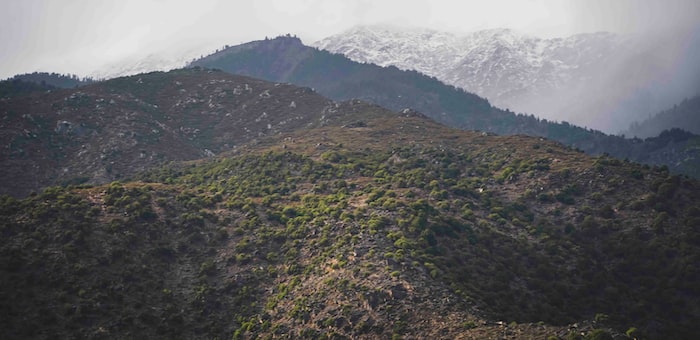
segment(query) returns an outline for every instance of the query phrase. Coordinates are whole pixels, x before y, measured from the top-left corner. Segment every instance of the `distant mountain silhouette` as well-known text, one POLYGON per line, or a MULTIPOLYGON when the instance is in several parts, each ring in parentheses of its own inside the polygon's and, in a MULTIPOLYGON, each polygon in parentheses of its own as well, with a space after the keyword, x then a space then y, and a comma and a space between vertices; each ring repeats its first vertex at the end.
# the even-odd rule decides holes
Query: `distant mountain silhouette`
POLYGON ((43 92, 51 90, 58 88, 50 85, 42 84, 38 84, 31 81, 27 81, 19 79, 7 79, 9 80, 0 81, 0 98, 10 98, 22 96, 27 95, 32 93, 43 92))
POLYGON ((76 75, 41 72, 35 72, 33 73, 21 74, 13 77, 9 80, 20 80, 34 83, 46 86, 51 86, 59 88, 72 88, 89 84, 95 82, 95 80, 88 78, 80 78, 76 75))
POLYGON ((89 84, 95 81, 89 78, 79 78, 75 75, 65 75, 54 73, 38 72, 16 75, 6 80, 0 81, 0 98, 9 98, 27 95, 33 93, 44 92, 60 88, 73 88, 89 84))
POLYGON ((642 138, 658 135, 661 131, 674 128, 681 128, 689 131, 695 134, 700 134, 700 94, 689 99, 686 99, 679 104, 667 110, 662 111, 646 120, 632 124, 629 129, 625 134, 630 136, 634 136, 642 138))
POLYGON ((385 67, 354 62, 344 56, 323 51, 303 45, 300 39, 289 36, 282 36, 231 47, 194 61, 189 65, 220 69, 229 73, 246 75, 271 81, 292 83, 313 88, 321 94, 335 100, 359 99, 375 103, 393 110, 411 108, 423 113, 439 122, 458 128, 483 131, 506 135, 524 134, 549 138, 592 154, 606 153, 618 158, 625 158, 649 164, 666 165, 674 171, 694 176, 700 176, 700 153, 692 147, 692 142, 700 140, 697 136, 681 141, 674 141, 660 148, 656 144, 648 145, 644 140, 631 140, 575 126, 565 122, 558 123, 539 119, 531 115, 517 114, 491 106, 487 100, 414 71, 403 71, 393 66, 385 67))

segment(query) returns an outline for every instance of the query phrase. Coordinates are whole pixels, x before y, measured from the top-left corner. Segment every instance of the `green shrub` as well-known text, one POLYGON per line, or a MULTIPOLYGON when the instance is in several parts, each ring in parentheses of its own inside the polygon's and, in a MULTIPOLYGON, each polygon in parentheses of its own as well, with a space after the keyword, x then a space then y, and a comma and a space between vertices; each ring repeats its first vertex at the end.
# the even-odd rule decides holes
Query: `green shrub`
POLYGON ((606 331, 602 329, 594 329, 586 335, 585 339, 588 340, 613 340, 613 338, 611 334, 606 331))
POLYGON ((293 218, 297 216, 297 211, 294 207, 288 206, 286 206, 283 210, 282 212, 284 216, 291 218, 293 218))

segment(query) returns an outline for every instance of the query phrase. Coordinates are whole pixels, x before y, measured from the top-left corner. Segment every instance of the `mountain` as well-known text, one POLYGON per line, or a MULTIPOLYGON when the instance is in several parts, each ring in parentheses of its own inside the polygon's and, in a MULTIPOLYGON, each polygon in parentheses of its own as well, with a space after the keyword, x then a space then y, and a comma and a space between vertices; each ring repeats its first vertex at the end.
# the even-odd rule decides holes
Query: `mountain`
POLYGON ((487 98, 497 106, 519 112, 534 113, 549 120, 564 121, 613 133, 620 131, 649 112, 658 111, 673 104, 689 93, 695 93, 700 85, 700 71, 683 61, 684 55, 694 55, 694 49, 700 48, 700 41, 656 39, 651 36, 620 36, 605 32, 581 34, 563 38, 544 39, 525 35, 509 29, 490 29, 459 35, 426 29, 402 29, 386 26, 360 26, 316 42, 313 46, 336 53, 341 53, 356 61, 387 66, 391 65, 407 70, 415 70, 487 98), (677 65, 685 65, 683 71, 676 70, 677 65))
POLYGON ((566 87, 573 83, 580 83, 590 78, 591 66, 606 61, 614 49, 620 45, 620 38, 608 33, 584 34, 564 39, 541 39, 520 34, 511 29, 492 29, 479 31, 463 36, 427 29, 398 29, 385 26, 360 26, 312 44, 318 48, 345 55, 353 60, 385 66, 393 65, 405 70, 415 70, 487 98, 497 106, 523 112, 540 113, 541 110, 524 109, 523 105, 533 96, 540 97, 566 87))
MULTIPOLYGON (((272 86, 254 79, 213 71, 192 69, 136 75, 67 89, 38 88, 27 96, 0 99, 1 126, 0 142, 7 146, 0 151, 2 162, 0 193, 21 197, 49 186, 85 183, 99 184, 129 177, 136 173, 170 161, 190 160, 218 154, 266 135, 293 130, 301 126, 327 124, 320 119, 333 111, 351 109, 354 105, 331 102, 310 89, 303 90, 284 84, 272 86), (271 111, 283 109, 300 114, 293 120, 283 117, 269 117, 271 111), (303 94, 315 98, 313 107, 300 107, 295 98, 303 94)), ((614 156, 652 164, 666 165, 674 172, 698 177, 697 136, 680 132, 670 132, 666 135, 645 140, 627 140, 563 124, 555 124, 493 108, 483 99, 414 72, 354 63, 342 57, 303 46, 298 39, 283 37, 219 51, 222 63, 233 57, 239 58, 235 66, 253 65, 253 75, 274 78, 277 71, 290 75, 281 82, 292 80, 314 87, 322 94, 330 93, 338 102, 355 97, 376 102, 397 111, 410 107, 418 109, 434 119, 452 126, 507 134, 524 133, 557 139, 593 154, 607 152, 614 156), (304 65, 286 64, 286 58, 296 58, 304 65), (257 45, 245 56, 235 51, 257 45)))
POLYGON ((337 112, 358 109, 358 104, 334 103, 310 90, 282 84, 274 84, 246 77, 196 69, 158 72, 114 79, 73 89, 51 91, 18 98, 0 100, 0 110, 2 114, 0 141, 5 147, 0 152, 2 163, 0 193, 23 196, 47 186, 86 183, 108 183, 170 161, 191 160, 218 154, 265 136, 296 129, 300 127, 327 124, 337 112))
POLYGON ((683 100, 680 104, 672 106, 673 108, 662 111, 652 117, 640 122, 634 122, 624 134, 644 138, 658 135, 662 130, 666 130, 674 128, 681 128, 686 130, 695 134, 700 134, 700 95, 683 100))
POLYGON ((59 88, 74 88, 91 83, 93 80, 89 78, 80 79, 74 75, 63 75, 55 73, 35 72, 34 73, 17 75, 13 77, 0 82, 0 98, 9 98, 23 96, 33 93, 47 92, 59 88))
POLYGON ((49 86, 59 88, 73 88, 89 84, 95 81, 91 78, 82 78, 82 79, 75 75, 65 75, 56 73, 42 72, 36 72, 17 75, 7 80, 18 80, 26 82, 30 82, 44 86, 49 86))
POLYGON ((403 71, 393 66, 385 67, 354 62, 343 56, 305 46, 299 39, 289 36, 283 36, 278 38, 252 42, 228 48, 195 61, 190 65, 219 69, 234 74, 241 74, 276 82, 288 82, 313 88, 321 94, 338 101, 356 98, 377 104, 395 111, 410 108, 423 113, 435 120, 453 127, 503 134, 523 134, 546 137, 595 155, 606 153, 621 159, 629 159, 653 165, 667 165, 672 171, 700 177, 700 151, 696 146, 700 137, 692 135, 683 138, 663 139, 668 145, 658 141, 630 140, 575 126, 565 122, 557 123, 492 107, 487 100, 414 71, 403 71))
MULTIPOLYGON (((3 195, 0 202, 0 323, 4 338, 181 338, 185 339, 300 338, 444 338, 455 339, 514 338, 697 338, 700 313, 700 232, 700 190, 698 181, 670 174, 666 168, 644 166, 607 157, 592 157, 539 137, 494 135, 445 127, 412 110, 393 112, 356 100, 337 104, 308 89, 199 69, 191 69, 121 78, 76 89, 52 91, 2 109, 16 113, 3 120, 2 132, 31 127, 16 161, 52 151, 60 167, 82 149, 91 160, 69 169, 77 172, 105 154, 100 167, 115 161, 112 172, 133 177, 103 185, 52 187, 20 200, 3 195), (210 158, 157 165, 150 159, 183 160, 205 156, 205 147, 219 154, 210 158), (36 101, 47 103, 29 115, 21 112, 36 101)), ((33 171, 29 165, 15 171, 33 171)))

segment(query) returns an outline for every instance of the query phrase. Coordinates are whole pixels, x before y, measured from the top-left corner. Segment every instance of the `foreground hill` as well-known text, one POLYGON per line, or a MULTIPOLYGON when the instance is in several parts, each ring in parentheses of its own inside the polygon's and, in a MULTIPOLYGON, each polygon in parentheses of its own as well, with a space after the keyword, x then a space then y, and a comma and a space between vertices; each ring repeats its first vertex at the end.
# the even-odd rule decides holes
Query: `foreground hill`
POLYGON ((484 99, 414 71, 402 71, 395 67, 382 67, 354 62, 344 56, 322 51, 303 45, 299 39, 287 36, 263 41, 256 41, 228 48, 195 61, 191 65, 218 69, 235 74, 242 74, 271 81, 286 82, 312 87, 321 94, 335 100, 361 99, 397 111, 410 107, 446 125, 463 129, 486 131, 504 135, 523 134, 546 137, 595 155, 606 153, 621 159, 628 159, 652 165, 666 165, 674 172, 700 177, 700 136, 690 135, 685 138, 663 139, 669 143, 663 144, 658 140, 633 140, 575 126, 565 122, 557 123, 538 119, 531 115, 516 114, 493 107, 484 99))
POLYGON ((264 138, 219 157, 187 163, 176 163, 143 174, 135 181, 96 186, 53 188, 19 201, 5 196, 0 202, 0 325, 6 338, 382 338, 579 338, 602 339, 608 337, 695 338, 700 335, 696 323, 700 316, 700 272, 696 264, 700 254, 700 189, 697 181, 669 175, 668 171, 604 157, 594 158, 547 140, 523 136, 494 136, 445 128, 409 110, 396 115, 359 102, 350 102, 350 110, 329 113, 335 123, 264 138))
POLYGON ((240 76, 233 76, 222 72, 188 69, 168 72, 157 72, 130 77, 119 78, 74 89, 43 92, 26 97, 0 100, 0 137, 2 166, 0 172, 0 193, 22 196, 46 186, 73 183, 107 183, 169 161, 191 160, 210 156, 239 146, 264 136, 306 127, 326 124, 331 112, 351 110, 349 106, 334 103, 310 90, 288 85, 276 84, 240 76))

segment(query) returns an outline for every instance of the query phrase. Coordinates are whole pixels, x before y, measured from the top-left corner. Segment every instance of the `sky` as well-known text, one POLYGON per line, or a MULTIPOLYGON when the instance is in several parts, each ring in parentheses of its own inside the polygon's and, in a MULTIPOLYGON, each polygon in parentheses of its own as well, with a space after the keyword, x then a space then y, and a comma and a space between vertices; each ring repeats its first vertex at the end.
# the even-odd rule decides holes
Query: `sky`
POLYGON ((700 23, 700 0, 244 0, 197 0, 193 1, 165 0, 0 0, 0 80, 17 74, 38 71, 76 74, 80 76, 105 74, 116 65, 148 60, 156 64, 176 60, 187 60, 211 53, 214 49, 289 33, 299 37, 308 44, 358 25, 387 24, 410 27, 423 27, 460 33, 465 33, 481 29, 503 27, 546 38, 589 32, 606 31, 627 34, 650 32, 682 32, 700 23))

